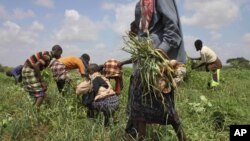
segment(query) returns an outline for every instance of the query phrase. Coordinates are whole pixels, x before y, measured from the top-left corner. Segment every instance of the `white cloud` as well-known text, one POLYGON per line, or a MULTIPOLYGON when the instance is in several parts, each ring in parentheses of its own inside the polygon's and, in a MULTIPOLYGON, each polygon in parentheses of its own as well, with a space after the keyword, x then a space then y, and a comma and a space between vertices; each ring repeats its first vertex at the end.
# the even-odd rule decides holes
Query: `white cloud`
POLYGON ((63 23, 59 30, 57 31, 56 32, 55 38, 59 41, 70 42, 90 41, 96 40, 98 36, 98 33, 101 28, 100 24, 98 23, 93 22, 92 20, 85 16, 81 16, 76 10, 66 10, 65 13, 65 18, 63 23))
POLYGON ((37 23, 38 22, 33 22, 33 23, 30 28, 24 28, 17 24, 11 21, 5 21, 1 27, 0 25, 0 33, 1 43, 0 41, 1 48, 12 46, 16 47, 19 46, 23 45, 34 44, 37 39, 39 36, 39 35, 38 31, 41 30, 42 25, 37 23))
POLYGON ((80 15, 79 15, 78 11, 74 10, 66 10, 65 13, 66 20, 70 20, 68 21, 72 20, 77 21, 80 19, 80 15))
POLYGON ((34 12, 31 10, 30 9, 26 10, 19 8, 14 9, 11 11, 6 10, 4 6, 0 5, 0 19, 7 20, 21 20, 27 18, 31 18, 36 16, 34 12))
POLYGON ((54 6, 54 1, 52 0, 36 0, 35 3, 35 4, 45 7, 49 8, 53 8, 54 6))
POLYGON ((98 43, 94 46, 98 49, 102 49, 106 48, 106 44, 102 43, 98 43))
POLYGON ((191 16, 190 13, 186 15, 181 17, 182 23, 187 25, 191 25, 205 27, 211 29, 215 29, 231 23, 236 20, 239 16, 240 14, 239 5, 232 0, 211 0, 207 1, 201 0, 185 0, 185 6, 186 10, 191 12, 191 16))
POLYGON ((222 34, 216 31, 212 30, 210 33, 211 37, 211 41, 212 39, 214 41, 222 38, 222 34))
POLYGON ((5 16, 6 18, 7 12, 6 14, 6 10, 4 6, 0 5, 0 19, 4 19, 5 16))
POLYGON ((44 26, 40 23, 38 21, 34 21, 31 26, 30 29, 34 30, 35 31, 40 31, 44 30, 44 26))
POLYGON ((103 8, 101 9, 110 10, 111 10, 115 8, 115 4, 113 3, 107 2, 103 2, 105 3, 102 3, 101 7, 103 8))
POLYGON ((250 41, 250 33, 245 33, 247 34, 243 35, 243 41, 248 44, 249 47, 250 41))
POLYGON ((195 39, 196 40, 199 38, 189 35, 188 36, 184 36, 184 45, 186 52, 189 57, 199 57, 199 52, 197 52, 194 46, 195 39))
POLYGON ((13 12, 13 17, 11 18, 18 19, 23 19, 31 17, 34 17, 35 15, 33 11, 31 10, 26 10, 26 11, 22 9, 18 8, 16 9, 14 9, 13 12))
POLYGON ((35 52, 38 51, 44 50, 44 45, 45 45, 40 37, 40 32, 43 28, 42 24, 35 21, 29 25, 25 26, 21 26, 18 24, 12 21, 6 21, 1 25, 0 26, 0 40, 1 38, 0 45, 0 63, 4 65, 13 66, 24 63, 25 59, 35 52))
POLYGON ((111 26, 113 30, 120 35, 125 35, 125 34, 130 28, 130 24, 134 19, 134 14, 135 6, 137 1, 133 1, 131 2, 126 4, 110 3, 104 3, 102 7, 107 10, 111 10, 115 12, 115 19, 114 24, 113 22, 111 26))

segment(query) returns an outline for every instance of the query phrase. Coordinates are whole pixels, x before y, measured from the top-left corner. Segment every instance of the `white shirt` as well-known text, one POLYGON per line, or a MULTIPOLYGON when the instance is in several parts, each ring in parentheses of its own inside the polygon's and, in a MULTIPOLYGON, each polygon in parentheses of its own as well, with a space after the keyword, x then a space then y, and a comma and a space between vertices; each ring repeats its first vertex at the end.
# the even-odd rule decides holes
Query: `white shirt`
POLYGON ((211 63, 216 61, 217 57, 216 53, 212 50, 206 46, 203 46, 200 52, 201 57, 201 61, 207 63, 211 63))

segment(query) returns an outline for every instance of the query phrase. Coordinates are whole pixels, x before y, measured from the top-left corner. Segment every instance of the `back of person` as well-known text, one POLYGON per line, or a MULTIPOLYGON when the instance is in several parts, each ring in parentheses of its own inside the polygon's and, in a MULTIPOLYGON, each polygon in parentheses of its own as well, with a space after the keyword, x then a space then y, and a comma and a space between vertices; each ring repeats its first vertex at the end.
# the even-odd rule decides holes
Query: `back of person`
POLYGON ((93 115, 93 109, 103 112, 105 118, 104 122, 104 126, 109 126, 109 118, 113 116, 114 112, 118 109, 119 103, 119 99, 118 97, 112 89, 111 85, 107 79, 100 74, 100 69, 98 65, 96 64, 90 64, 88 68, 88 71, 90 75, 90 79, 92 83, 92 88, 91 92, 88 92, 89 96, 89 97, 93 97, 90 95, 95 95, 95 97, 91 105, 89 106, 88 107, 88 112, 87 112, 89 116, 93 115))
POLYGON ((102 99, 106 97, 111 96, 116 94, 112 87, 112 86, 109 80, 105 77, 99 73, 95 73, 89 78, 91 78, 92 84, 92 85, 96 85, 94 83, 95 79, 99 77, 99 79, 101 78, 107 85, 107 87, 101 86, 100 87, 97 92, 95 97, 95 101, 98 100, 102 99))
POLYGON ((45 90, 44 86, 40 83, 37 77, 36 73, 33 66, 38 62, 40 63, 40 68, 39 66, 40 71, 47 67, 52 59, 52 55, 51 52, 47 51, 42 51, 44 52, 38 52, 34 54, 31 56, 26 60, 22 70, 22 75, 24 87, 26 91, 33 92, 40 92, 45 90))
POLYGON ((40 51, 42 52, 38 52, 29 57, 25 62, 25 65, 23 66, 31 66, 37 63, 38 62, 40 62, 42 64, 40 68, 40 70, 42 70, 47 67, 52 59, 52 55, 51 52, 47 51, 42 51, 44 52, 40 51))
POLYGON ((203 46, 201 50, 201 61, 208 63, 212 63, 212 62, 216 61, 217 57, 216 53, 212 50, 209 48, 205 46, 203 46))
POLYGON ((79 57, 71 56, 66 56, 68 57, 63 57, 58 60, 58 61, 62 63, 67 67, 65 68, 70 70, 73 69, 78 69, 78 68, 82 70, 84 66, 82 61, 79 57))
POLYGON ((110 79, 114 79, 115 81, 115 90, 116 94, 118 94, 119 95, 123 87, 123 80, 122 76, 123 74, 122 70, 122 66, 119 65, 121 62, 115 59, 110 59, 108 60, 104 63, 102 73, 106 78, 110 79))

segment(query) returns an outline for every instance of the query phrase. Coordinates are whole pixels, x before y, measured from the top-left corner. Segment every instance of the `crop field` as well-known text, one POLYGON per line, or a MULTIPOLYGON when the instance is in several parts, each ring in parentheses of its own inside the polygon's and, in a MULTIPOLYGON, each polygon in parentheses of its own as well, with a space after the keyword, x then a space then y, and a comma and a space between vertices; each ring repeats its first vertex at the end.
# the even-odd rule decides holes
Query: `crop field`
MULTIPOLYGON (((24 91, 21 85, 15 85, 13 78, 7 77, 4 73, 0 73, 0 141, 18 140, 19 141, 120 141, 125 140, 125 134, 124 130, 126 125, 127 118, 126 114, 127 98, 128 94, 129 78, 131 74, 131 68, 124 68, 124 87, 121 94, 119 95, 120 101, 119 109, 113 118, 114 124, 107 128, 103 128, 103 115, 99 114, 98 118, 94 119, 90 119, 86 117, 86 113, 87 109, 81 104, 81 97, 77 96, 73 88, 79 83, 80 79, 78 74, 72 72, 73 83, 68 86, 65 96, 60 95, 57 90, 56 85, 49 72, 44 74, 44 78, 47 82, 48 86, 47 97, 40 109, 36 109, 32 104, 33 101, 29 97, 28 93, 24 91)), ((188 80, 177 89, 175 97, 177 110, 181 119, 182 125, 186 134, 188 139, 192 141, 229 141, 229 125, 236 124, 250 124, 250 69, 240 69, 230 68, 221 70, 221 84, 215 89, 207 89, 208 72, 191 70, 188 74, 188 80)), ((171 125, 164 126, 156 125, 147 125, 146 141, 176 141, 177 138, 171 125)))

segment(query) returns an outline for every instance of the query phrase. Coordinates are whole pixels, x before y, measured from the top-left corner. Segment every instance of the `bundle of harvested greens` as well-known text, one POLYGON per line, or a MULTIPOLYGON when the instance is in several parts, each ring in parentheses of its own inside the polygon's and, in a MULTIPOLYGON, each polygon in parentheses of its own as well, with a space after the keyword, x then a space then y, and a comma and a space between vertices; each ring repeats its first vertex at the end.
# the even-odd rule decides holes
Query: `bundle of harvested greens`
POLYGON ((129 36, 124 38, 125 44, 126 46, 122 48, 125 51, 131 54, 131 58, 136 64, 137 68, 140 72, 140 76, 143 90, 142 89, 142 93, 144 96, 148 94, 153 94, 158 97, 159 95, 161 98, 163 93, 167 93, 170 91, 169 89, 177 87, 173 79, 173 71, 174 71, 171 66, 170 61, 166 55, 163 51, 159 49, 155 49, 151 40, 149 39, 139 39, 133 36, 129 35, 127 35, 129 36))

